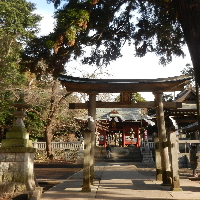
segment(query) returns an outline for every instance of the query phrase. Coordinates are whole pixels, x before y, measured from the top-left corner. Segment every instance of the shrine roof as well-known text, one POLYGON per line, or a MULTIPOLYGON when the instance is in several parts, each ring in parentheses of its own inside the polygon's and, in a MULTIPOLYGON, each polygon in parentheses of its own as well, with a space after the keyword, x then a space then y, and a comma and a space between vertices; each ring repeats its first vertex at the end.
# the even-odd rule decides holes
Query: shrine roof
POLYGON ((197 95, 196 94, 196 90, 195 92, 194 88, 191 87, 191 88, 186 89, 180 92, 175 99, 175 102, 188 102, 186 101, 191 102, 196 102, 197 95))
MULTIPOLYGON (((139 122, 142 120, 143 120, 150 124, 154 125, 154 122, 152 121, 152 117, 147 115, 148 114, 142 114, 141 116, 141 109, 139 108, 114 108, 116 109, 110 108, 97 108, 96 111, 96 120, 100 121, 104 121, 106 120, 111 121, 112 119, 112 118, 118 122, 117 119, 118 117, 123 123, 124 121, 129 122, 139 122), (113 113, 113 110, 117 111, 117 113, 113 113)), ((85 117, 79 117, 78 119, 83 121, 88 120, 89 117, 87 116, 83 116, 85 117)))
POLYGON ((119 117, 122 121, 131 120, 141 120, 141 109, 139 108, 114 108, 116 109, 108 108, 97 108, 96 111, 96 115, 97 119, 102 120, 107 120, 111 118, 112 117, 119 117), (117 112, 118 113, 113 113, 113 110, 116 110, 117 112))
POLYGON ((180 109, 183 113, 185 109, 188 112, 193 113, 197 113, 197 105, 196 100, 197 102, 196 98, 197 98, 196 92, 194 87, 188 86, 188 87, 179 93, 176 97, 174 101, 175 102, 180 102, 182 103, 182 107, 180 108, 175 109, 171 109, 170 108, 171 112, 175 112, 180 113, 180 109))
POLYGON ((160 90, 164 92, 180 91, 183 90, 185 85, 189 82, 192 77, 187 75, 171 77, 166 78, 150 79, 95 79, 83 78, 75 77, 64 75, 59 75, 58 79, 61 83, 62 85, 66 87, 67 91, 76 92, 82 92, 86 93, 95 91, 99 93, 119 93, 120 91, 141 92, 155 92, 160 90))

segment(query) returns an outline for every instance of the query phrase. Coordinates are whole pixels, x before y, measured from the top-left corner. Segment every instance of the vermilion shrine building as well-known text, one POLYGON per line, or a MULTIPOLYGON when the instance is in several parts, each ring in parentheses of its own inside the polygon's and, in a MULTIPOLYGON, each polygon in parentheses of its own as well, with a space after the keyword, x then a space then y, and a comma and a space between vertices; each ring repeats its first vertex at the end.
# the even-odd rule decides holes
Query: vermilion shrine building
POLYGON ((124 147, 132 145, 139 147, 144 136, 142 128, 148 126, 148 122, 150 117, 146 115, 144 111, 146 109, 134 108, 117 108, 113 109, 107 108, 97 108, 97 112, 96 116, 98 121, 99 127, 99 129, 97 126, 97 130, 99 134, 98 137, 98 141, 99 145, 103 145, 105 147, 107 143, 111 143, 111 139, 113 141, 115 146, 120 146, 124 147))

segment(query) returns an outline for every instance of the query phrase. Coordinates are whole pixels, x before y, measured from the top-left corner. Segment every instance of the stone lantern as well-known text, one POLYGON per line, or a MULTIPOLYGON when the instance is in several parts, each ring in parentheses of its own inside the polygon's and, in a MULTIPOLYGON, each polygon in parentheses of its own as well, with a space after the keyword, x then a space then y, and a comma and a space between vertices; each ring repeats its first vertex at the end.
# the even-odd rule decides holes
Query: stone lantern
POLYGON ((20 96, 20 98, 17 102, 13 103, 13 106, 16 107, 16 111, 14 113, 15 118, 16 116, 16 120, 13 126, 9 132, 7 132, 6 137, 6 139, 4 139, 3 138, 1 147, 32 147, 32 142, 33 141, 29 140, 29 134, 26 129, 24 124, 23 119, 26 115, 25 111, 24 110, 29 106, 24 101, 24 97, 22 93, 20 96))
POLYGON ((17 108, 14 114, 16 120, 12 127, 10 131, 6 133, 6 139, 2 139, 2 144, 0 150, 0 197, 12 196, 16 196, 18 194, 30 192, 31 194, 35 190, 36 182, 35 184, 34 169, 34 156, 35 150, 32 146, 32 142, 29 138, 29 135, 27 131, 23 122, 23 119, 26 115, 24 110, 29 106, 24 102, 24 95, 21 94, 19 100, 12 105, 17 108))

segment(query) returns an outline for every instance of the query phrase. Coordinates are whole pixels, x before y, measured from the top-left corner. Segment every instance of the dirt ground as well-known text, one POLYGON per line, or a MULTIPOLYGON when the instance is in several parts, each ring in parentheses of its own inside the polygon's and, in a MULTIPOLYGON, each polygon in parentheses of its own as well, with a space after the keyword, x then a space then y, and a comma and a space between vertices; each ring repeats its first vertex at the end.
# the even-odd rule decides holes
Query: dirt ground
POLYGON ((81 164, 76 164, 72 162, 60 161, 56 161, 42 162, 36 161, 34 164, 34 169, 35 175, 37 180, 42 180, 40 179, 47 180, 51 180, 58 179, 56 180, 62 179, 66 179, 70 177, 73 174, 77 172, 83 168, 83 165, 81 164))
POLYGON ((83 165, 81 164, 75 164, 74 162, 58 161, 40 162, 36 161, 34 164, 34 170, 35 176, 39 186, 42 187, 43 187, 43 192, 47 191, 48 190, 55 185, 59 183, 59 180, 67 179, 68 178, 75 173, 79 171, 83 168, 83 165))

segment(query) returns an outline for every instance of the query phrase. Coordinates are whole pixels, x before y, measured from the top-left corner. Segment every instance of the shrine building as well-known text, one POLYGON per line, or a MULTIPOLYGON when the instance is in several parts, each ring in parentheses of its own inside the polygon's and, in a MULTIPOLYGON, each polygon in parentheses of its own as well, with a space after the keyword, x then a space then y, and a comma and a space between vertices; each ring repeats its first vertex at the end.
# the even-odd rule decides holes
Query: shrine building
POLYGON ((97 108, 96 114, 96 118, 98 122, 97 131, 99 133, 97 137, 98 141, 97 142, 98 145, 102 145, 105 147, 107 143, 109 143, 115 146, 119 146, 123 147, 130 146, 135 145, 133 146, 139 147, 144 136, 143 132, 144 128, 148 125, 148 122, 154 123, 150 121, 150 117, 146 114, 146 109, 136 108, 117 108, 113 109, 109 108, 97 108))

